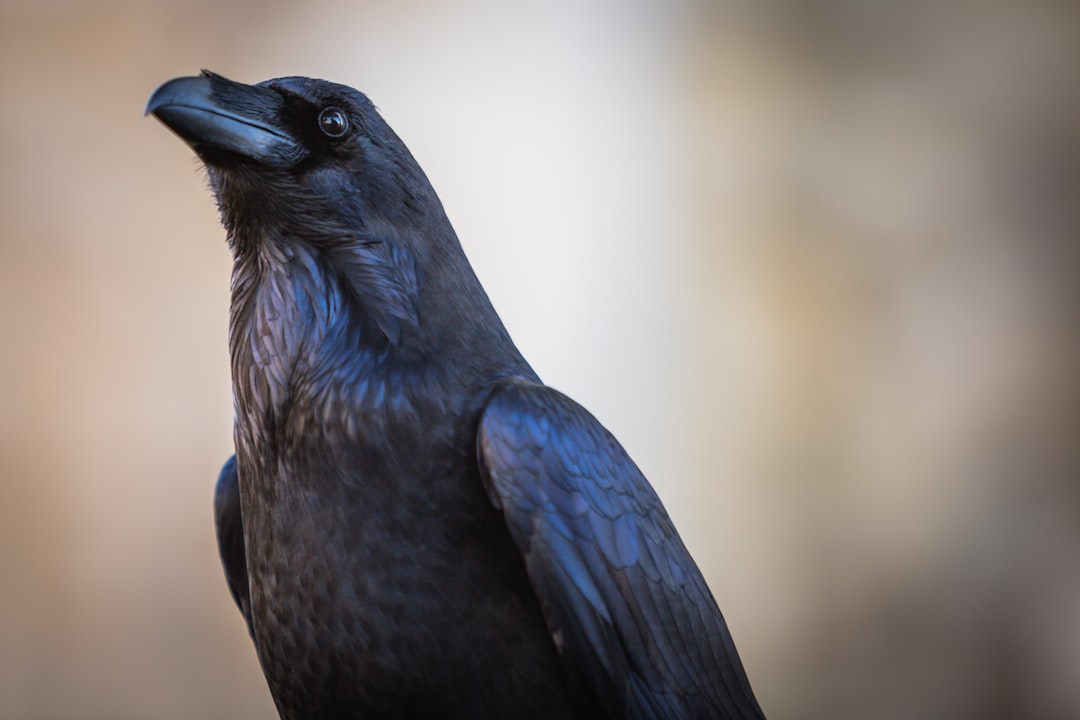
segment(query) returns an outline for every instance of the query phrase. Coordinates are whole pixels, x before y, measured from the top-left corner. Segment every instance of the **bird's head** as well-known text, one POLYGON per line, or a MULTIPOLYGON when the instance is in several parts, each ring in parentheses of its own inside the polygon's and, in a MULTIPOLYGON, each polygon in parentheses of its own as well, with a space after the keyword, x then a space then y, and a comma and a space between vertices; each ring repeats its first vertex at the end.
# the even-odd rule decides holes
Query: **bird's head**
POLYGON ((154 115, 193 148, 207 168, 225 225, 234 241, 244 241, 244 233, 277 234, 315 242, 407 232, 411 227, 429 235, 433 226, 447 225, 439 200, 412 155, 365 95, 344 85, 303 77, 280 78, 248 86, 205 71, 200 76, 178 78, 162 84, 149 98, 145 113, 154 115))
POLYGON ((323 294, 318 286, 329 283, 346 290, 356 316, 376 327, 390 345, 437 343, 447 336, 464 347, 477 347, 488 339, 513 349, 469 265, 434 190, 409 151, 364 94, 343 85, 304 77, 285 77, 247 86, 205 71, 199 76, 174 79, 161 85, 149 98, 146 108, 194 149, 205 165, 240 272, 250 276, 269 260, 305 257, 312 262, 293 262, 289 267, 318 269, 308 283, 311 294, 323 294))

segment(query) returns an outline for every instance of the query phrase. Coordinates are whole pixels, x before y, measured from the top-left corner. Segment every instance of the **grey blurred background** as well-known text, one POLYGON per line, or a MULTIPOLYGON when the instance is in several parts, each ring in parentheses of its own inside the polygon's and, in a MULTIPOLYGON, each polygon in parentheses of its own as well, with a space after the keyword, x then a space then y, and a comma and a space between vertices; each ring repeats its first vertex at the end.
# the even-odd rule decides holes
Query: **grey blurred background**
POLYGON ((290 73, 327 77, 368 91, 433 179, 471 259, 516 340, 542 377, 586 405, 614 431, 656 485, 722 605, 761 703, 771 718, 1080 718, 1080 6, 1074 2, 823 0, 465 2, 7 1, 0 15, 0 718, 270 718, 274 712, 246 634, 221 578, 212 531, 211 485, 232 444, 226 338, 230 260, 201 171, 186 147, 140 110, 157 83, 206 67, 247 83, 290 73))

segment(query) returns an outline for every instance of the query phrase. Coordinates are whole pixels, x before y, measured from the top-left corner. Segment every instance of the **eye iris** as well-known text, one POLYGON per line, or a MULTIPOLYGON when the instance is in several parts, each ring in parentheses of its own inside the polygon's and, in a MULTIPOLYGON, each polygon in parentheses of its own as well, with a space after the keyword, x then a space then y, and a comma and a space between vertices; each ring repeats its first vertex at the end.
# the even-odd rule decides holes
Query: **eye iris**
POLYGON ((348 129, 348 119, 344 111, 336 108, 329 108, 323 110, 320 114, 318 120, 320 128, 324 134, 335 138, 340 137, 346 133, 348 129))

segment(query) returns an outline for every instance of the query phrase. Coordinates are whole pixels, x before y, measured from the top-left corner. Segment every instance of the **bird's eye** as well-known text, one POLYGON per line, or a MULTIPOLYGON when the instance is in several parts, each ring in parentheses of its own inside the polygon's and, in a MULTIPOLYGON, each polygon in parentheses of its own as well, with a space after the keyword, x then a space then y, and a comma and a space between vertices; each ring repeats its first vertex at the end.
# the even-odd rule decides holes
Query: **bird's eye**
POLYGON ((321 131, 326 135, 332 138, 340 138, 349 130, 349 122, 348 117, 344 110, 335 107, 331 107, 322 110, 318 117, 318 124, 321 131))

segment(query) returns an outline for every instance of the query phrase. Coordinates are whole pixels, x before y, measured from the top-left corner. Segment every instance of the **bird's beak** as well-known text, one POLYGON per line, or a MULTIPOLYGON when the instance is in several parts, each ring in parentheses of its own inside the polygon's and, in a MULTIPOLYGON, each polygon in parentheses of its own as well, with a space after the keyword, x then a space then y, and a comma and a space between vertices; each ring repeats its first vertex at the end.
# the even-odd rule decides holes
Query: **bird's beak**
POLYGON ((233 82, 205 70, 201 76, 173 79, 159 86, 148 99, 144 114, 153 114, 192 147, 207 164, 216 165, 244 158, 266 165, 288 167, 299 161, 305 153, 302 144, 282 127, 284 97, 272 89, 233 82))

